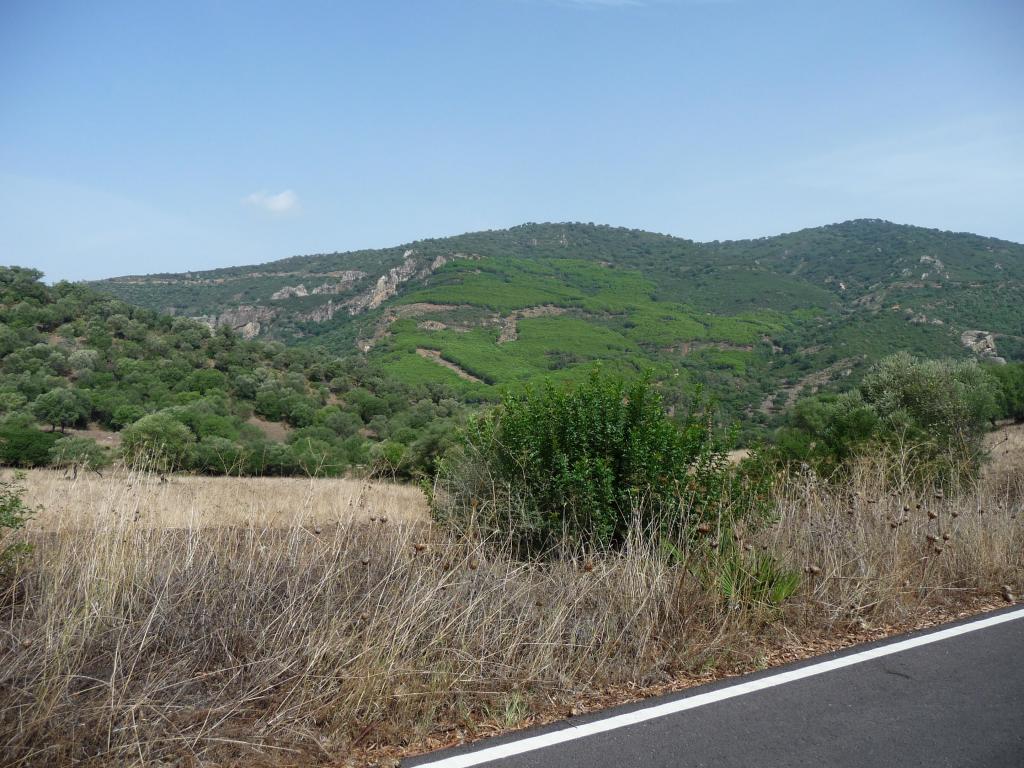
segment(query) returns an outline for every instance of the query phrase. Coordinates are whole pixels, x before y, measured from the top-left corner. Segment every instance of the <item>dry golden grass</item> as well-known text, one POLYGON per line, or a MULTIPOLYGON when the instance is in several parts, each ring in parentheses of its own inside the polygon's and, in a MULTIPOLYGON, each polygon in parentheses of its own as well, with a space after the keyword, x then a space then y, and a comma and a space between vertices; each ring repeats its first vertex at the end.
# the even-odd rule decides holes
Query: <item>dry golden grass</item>
POLYGON ((990 460, 985 468, 985 474, 987 478, 999 476, 1008 477, 1021 477, 1024 473, 1024 424, 1008 424, 992 432, 987 436, 985 445, 990 455, 990 460))
MULTIPOLYGON (((33 531, 116 525, 127 517, 143 527, 180 528, 219 526, 288 527, 292 526, 321 527, 371 516, 385 516, 394 520, 427 520, 427 505, 423 493, 414 486, 354 479, 240 478, 144 474, 117 469, 105 472, 103 478, 94 473, 79 472, 76 478, 57 470, 33 470, 27 473, 25 502, 40 511, 28 526, 33 531)), ((11 478, 12 471, 1 474, 11 478)))
POLYGON ((653 686, 697 670, 751 663, 782 642, 828 637, 860 624, 881 625, 958 605, 970 596, 999 594, 1003 584, 1017 591, 1024 583, 1024 495, 1002 482, 941 496, 881 485, 879 466, 861 466, 847 486, 829 486, 810 477, 783 485, 776 500, 778 522, 758 532, 714 531, 720 542, 736 537, 739 552, 770 551, 786 566, 806 573, 797 594, 780 609, 725 597, 699 551, 684 551, 682 561, 638 545, 622 554, 523 564, 502 548, 422 523, 421 513, 403 514, 414 492, 388 487, 374 491, 389 510, 365 508, 376 520, 355 516, 329 490, 358 500, 361 486, 343 481, 248 481, 128 476, 92 486, 33 473, 34 501, 61 505, 57 524, 42 518, 26 536, 36 546, 0 597, 0 762, 10 765, 331 764, 368 745, 414 745, 443 730, 514 727, 534 712, 562 707, 610 688, 653 686), (63 519, 103 521, 101 526, 64 526, 63 519), (227 509, 204 512, 199 507, 214 500, 227 509))

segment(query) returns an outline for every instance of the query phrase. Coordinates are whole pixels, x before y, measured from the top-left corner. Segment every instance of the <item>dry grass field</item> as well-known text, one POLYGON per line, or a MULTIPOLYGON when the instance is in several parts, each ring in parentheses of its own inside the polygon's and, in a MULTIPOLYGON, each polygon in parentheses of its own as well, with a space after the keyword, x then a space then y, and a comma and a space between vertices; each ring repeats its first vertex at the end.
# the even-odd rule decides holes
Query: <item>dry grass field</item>
POLYGON ((3 765, 368 765, 378 755, 510 729, 542 717, 708 675, 748 669, 866 632, 916 623, 1016 593, 1024 586, 1024 477, 1009 453, 977 486, 943 494, 884 484, 885 466, 862 464, 846 485, 827 485, 810 476, 781 485, 775 497, 777 521, 761 530, 714 529, 708 537, 735 540, 744 557, 766 552, 803 577, 795 594, 781 606, 765 605, 744 588, 727 595, 699 549, 671 558, 638 544, 622 553, 526 564, 511 557, 507 548, 428 524, 422 495, 412 488, 341 480, 251 480, 121 475, 67 479, 55 473, 32 473, 26 478, 30 501, 42 510, 24 536, 35 546, 0 594, 0 759, 3 765))
POLYGON ((1024 424, 1008 424, 987 435, 986 446, 991 458, 985 468, 985 476, 990 479, 999 477, 1008 478, 1019 477, 1024 473, 1024 424))
MULTIPOLYGON (((427 520, 427 506, 423 493, 415 486, 353 479, 241 478, 134 473, 116 469, 104 472, 104 476, 83 472, 74 477, 57 470, 33 470, 27 473, 25 501, 39 512, 28 525, 33 531, 118 525, 129 520, 143 527, 166 528, 192 528, 216 526, 292 527, 322 527, 373 516, 408 521, 427 520)), ((0 477, 11 478, 14 472, 0 472, 0 477)))

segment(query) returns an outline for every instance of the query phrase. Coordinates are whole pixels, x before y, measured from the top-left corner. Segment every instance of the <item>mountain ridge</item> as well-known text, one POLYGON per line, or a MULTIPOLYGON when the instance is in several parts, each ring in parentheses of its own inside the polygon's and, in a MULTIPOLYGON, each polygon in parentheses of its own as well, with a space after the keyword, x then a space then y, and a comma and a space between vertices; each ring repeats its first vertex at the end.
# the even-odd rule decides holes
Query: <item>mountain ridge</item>
POLYGON ((548 378, 573 378, 597 362, 628 371, 652 370, 657 379, 682 391, 696 382, 710 387, 734 415, 770 417, 801 391, 834 385, 890 351, 902 349, 926 356, 973 356, 989 360, 1024 357, 1024 246, 1000 239, 869 219, 858 219, 756 239, 701 242, 642 230, 585 223, 535 223, 414 242, 390 248, 292 257, 262 264, 186 273, 120 277, 91 283, 125 300, 153 309, 201 319, 210 326, 231 325, 245 335, 323 347, 341 355, 366 355, 403 380, 442 382, 483 397, 490 388, 548 378))

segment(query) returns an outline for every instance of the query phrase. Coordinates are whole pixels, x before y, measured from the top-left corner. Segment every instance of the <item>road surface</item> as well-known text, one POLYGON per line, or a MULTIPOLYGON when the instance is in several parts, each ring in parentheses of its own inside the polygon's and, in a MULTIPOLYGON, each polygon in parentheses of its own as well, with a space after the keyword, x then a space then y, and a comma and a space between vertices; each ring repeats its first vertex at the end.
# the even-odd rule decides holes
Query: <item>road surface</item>
POLYGON ((688 690, 681 694, 650 700, 463 747, 407 759, 401 765, 422 768, 620 768, 627 765, 648 768, 765 768, 893 766, 1024 768, 1024 608, 1016 607, 995 613, 688 690))

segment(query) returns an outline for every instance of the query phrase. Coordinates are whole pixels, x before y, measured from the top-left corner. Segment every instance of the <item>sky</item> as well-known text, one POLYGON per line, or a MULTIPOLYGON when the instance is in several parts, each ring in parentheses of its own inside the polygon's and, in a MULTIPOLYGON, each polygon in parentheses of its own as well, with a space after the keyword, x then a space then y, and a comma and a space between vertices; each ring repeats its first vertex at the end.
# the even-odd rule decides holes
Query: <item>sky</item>
POLYGON ((41 268, 49 281, 253 264, 300 254, 392 246, 423 238, 544 221, 591 221, 707 240, 757 237, 866 216, 1024 242, 1024 4, 1021 0, 560 0, 116 1, 0 0, 0 263, 41 268))

